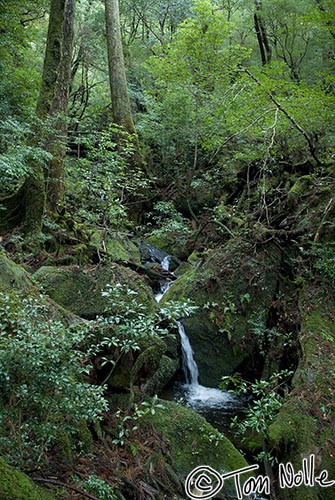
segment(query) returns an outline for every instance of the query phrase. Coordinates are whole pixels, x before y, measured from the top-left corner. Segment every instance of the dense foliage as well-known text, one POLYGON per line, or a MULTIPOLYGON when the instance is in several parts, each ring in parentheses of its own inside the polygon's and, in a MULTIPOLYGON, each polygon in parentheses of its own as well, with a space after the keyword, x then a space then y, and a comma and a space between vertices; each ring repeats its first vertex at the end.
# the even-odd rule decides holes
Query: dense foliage
POLYGON ((3 407, 1 414, 1 423, 2 435, 0 439, 1 455, 6 457, 9 462, 25 468, 35 466, 47 460, 47 456, 54 445, 65 437, 78 434, 81 423, 99 421, 102 412, 109 408, 104 396, 104 387, 90 386, 81 379, 84 369, 82 362, 85 355, 79 348, 87 333, 85 328, 78 326, 66 328, 61 322, 48 318, 48 309, 36 299, 8 295, 2 292, 0 298, 1 303, 0 320, 0 357, 1 403, 3 407))
MULTIPOLYGON (((186 300, 160 307, 144 304, 137 289, 126 283, 112 283, 103 290, 93 289, 107 302, 104 315, 68 324, 51 318, 43 298, 30 298, 3 289, 0 294, 0 454, 9 462, 24 469, 48 463, 51 453, 65 439, 79 456, 84 449, 79 429, 93 423, 96 441, 106 438, 99 425, 102 413, 108 412, 106 450, 135 456, 144 450, 130 440, 142 421, 161 407, 156 398, 139 402, 152 363, 163 369, 159 376, 172 378, 180 351, 170 335, 176 320, 199 311, 201 328, 208 328, 204 318, 231 350, 232 356, 250 354, 246 371, 250 383, 235 374, 224 376, 223 382, 237 385, 240 393, 252 395, 243 423, 234 419, 249 448, 261 457, 266 467, 290 449, 276 421, 294 384, 298 403, 309 401, 312 419, 326 425, 333 407, 317 385, 312 403, 308 385, 319 371, 313 336, 308 329, 317 315, 327 352, 332 353, 333 338, 326 317, 331 308, 319 316, 319 302, 307 307, 309 283, 330 291, 330 302, 334 288, 335 36, 335 8, 333 0, 104 0, 0 0, 0 245, 31 272, 48 265, 70 265, 74 274, 84 262, 86 270, 113 262, 135 271, 156 290, 161 279, 176 279, 148 250, 148 243, 177 257, 173 264, 182 278, 175 287, 181 294, 199 296, 197 307, 186 300), (117 391, 131 394, 128 408, 109 410, 103 386, 107 383, 114 397, 113 375, 121 365, 129 386, 117 385, 117 391), (115 109, 125 110, 113 93, 118 74, 122 75, 123 101, 128 107, 125 121, 115 119, 115 109), (260 268, 271 282, 272 295, 264 303, 260 268), (113 54, 112 36, 116 25, 120 24, 123 45, 113 54), (246 331, 237 341, 234 337, 240 317, 246 331), (107 8, 120 8, 120 16, 106 16, 107 8), (310 315, 304 320, 300 315, 300 302, 310 315), (141 351, 152 348, 149 361, 141 351), (278 262, 268 264, 269 252, 278 262), (298 378, 309 383, 300 389, 298 378), (239 279, 244 269, 250 274, 239 279)), ((113 487, 91 470, 81 485, 98 498, 118 498, 113 487)), ((165 453, 166 442, 162 442, 159 459, 150 457, 148 476, 165 453)))

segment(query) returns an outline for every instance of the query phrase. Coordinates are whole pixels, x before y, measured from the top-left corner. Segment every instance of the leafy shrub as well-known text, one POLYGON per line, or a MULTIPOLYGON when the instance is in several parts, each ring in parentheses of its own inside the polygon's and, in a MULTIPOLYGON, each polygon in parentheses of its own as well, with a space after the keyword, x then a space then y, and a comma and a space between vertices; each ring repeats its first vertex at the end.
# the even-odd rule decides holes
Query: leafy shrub
POLYGON ((335 283, 335 244, 332 242, 328 242, 322 244, 314 243, 311 249, 308 253, 314 258, 313 267, 319 272, 321 276, 327 279, 331 282, 334 287, 335 283))
POLYGON ((100 500, 113 500, 118 498, 114 492, 114 489, 102 479, 94 475, 90 475, 86 480, 84 484, 85 490, 95 495, 100 500))
MULTIPOLYGON (((119 422, 116 430, 117 432, 117 437, 112 440, 113 444, 122 446, 125 444, 125 440, 130 436, 132 432, 136 431, 138 428, 138 421, 144 417, 149 414, 153 415, 156 413, 156 409, 165 409, 164 405, 158 402, 158 396, 154 395, 151 401, 144 401, 139 404, 133 402, 132 411, 129 415, 129 408, 126 414, 122 415, 121 409, 116 412, 116 416, 119 420, 119 422)), ((133 453, 136 453, 133 443, 130 443, 133 453)))
MULTIPOLYGON (((293 372, 288 370, 283 370, 278 373, 274 373, 268 380, 256 380, 253 384, 242 379, 239 374, 222 377, 220 385, 221 389, 225 390, 230 383, 235 387, 230 392, 251 396, 251 401, 248 406, 242 423, 237 416, 232 419, 231 427, 237 430, 238 434, 242 436, 244 442, 249 438, 249 448, 260 446, 260 441, 255 442, 250 441, 251 433, 254 432, 259 436, 264 447, 265 446, 269 426, 277 415, 285 400, 285 391, 283 390, 287 384, 287 380, 292 376, 293 372)), ((269 451, 264 448, 263 452, 267 453, 269 451)), ((260 457, 264 458, 262 453, 260 457)))
POLYGON ((112 228, 117 229, 129 225, 127 217, 127 201, 135 192, 138 199, 140 192, 148 186, 143 171, 133 166, 129 172, 129 162, 134 152, 133 145, 129 135, 112 126, 107 129, 94 134, 93 133, 77 140, 83 151, 83 156, 68 161, 68 176, 67 181, 71 195, 68 200, 73 209, 74 215, 77 221, 94 224, 102 228, 112 228), (122 148, 118 147, 113 137, 116 133, 123 136, 122 148))
POLYGON ((50 159, 51 155, 37 146, 32 146, 27 144, 27 138, 32 133, 30 127, 26 124, 22 124, 9 118, 0 125, 0 177, 2 181, 0 197, 5 198, 16 192, 24 182, 27 177, 32 171, 32 165, 34 161, 44 164, 50 159))
POLYGON ((101 338, 99 342, 95 341, 90 350, 91 357, 95 357, 98 353, 101 361, 101 367, 107 364, 111 366, 111 370, 106 379, 110 376, 121 357, 131 351, 139 351, 145 343, 151 342, 156 339, 168 335, 167 321, 174 321, 183 317, 191 315, 197 308, 189 300, 183 301, 170 302, 164 305, 164 307, 153 310, 147 305, 140 302, 138 296, 138 292, 130 288, 125 284, 118 283, 114 285, 108 285, 106 289, 102 293, 106 300, 107 306, 106 310, 107 316, 96 319, 96 323, 100 332, 107 330, 108 336, 101 338), (114 334, 110 336, 110 330, 112 326, 114 334))
POLYGON ((162 201, 155 204, 154 208, 153 219, 158 227, 151 232, 151 234, 160 237, 171 234, 178 234, 182 235, 182 239, 186 240, 187 238, 192 232, 190 228, 189 221, 178 212, 174 205, 172 201, 162 201))
POLYGON ((0 293, 0 395, 1 399, 0 420, 1 435, 0 440, 0 453, 11 463, 18 466, 35 466, 46 459, 47 453, 62 435, 76 433, 79 423, 85 420, 94 422, 100 419, 100 413, 107 410, 107 403, 103 396, 104 388, 89 385, 82 380, 83 367, 81 361, 84 356, 78 347, 83 341, 86 330, 78 325, 66 328, 61 322, 49 319, 45 308, 38 300, 0 293))

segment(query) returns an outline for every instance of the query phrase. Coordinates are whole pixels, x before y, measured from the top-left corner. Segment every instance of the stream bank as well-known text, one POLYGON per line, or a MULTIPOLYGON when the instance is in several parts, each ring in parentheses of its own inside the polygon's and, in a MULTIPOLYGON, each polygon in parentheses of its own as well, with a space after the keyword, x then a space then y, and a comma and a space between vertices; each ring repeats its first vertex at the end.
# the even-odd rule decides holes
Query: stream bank
MULTIPOLYGON (((183 478, 190 472, 190 468, 206 463, 214 463, 216 467, 223 467, 228 470, 246 466, 246 461, 233 445, 204 419, 190 410, 172 402, 163 402, 163 408, 159 405, 155 408, 155 402, 144 392, 150 381, 154 380, 171 352, 178 352, 173 335, 164 341, 152 338, 150 342, 141 342, 137 351, 127 353, 117 362, 113 377, 109 377, 107 395, 110 411, 104 414, 102 421, 94 426, 81 425, 76 434, 62 434, 53 446, 48 465, 44 463, 42 475, 35 474, 35 481, 44 481, 52 487, 51 497, 64 499, 71 497, 61 492, 63 488, 79 488, 71 482, 68 471, 72 471, 71 477, 93 474, 112 484, 120 500, 135 498, 147 499, 149 493, 158 500, 183 500, 183 478), (81 454, 77 454, 77 440, 81 443, 81 454), (124 442, 120 440, 120 428, 124 434, 124 442)), ((54 273, 62 273, 65 269, 41 269, 34 278, 0 252, 0 268, 1 272, 0 291, 1 307, 7 307, 8 318, 19 310, 26 299, 31 298, 37 306, 34 322, 42 331, 46 313, 68 328, 71 324, 94 328, 89 337, 90 342, 95 341, 100 348, 90 361, 92 365, 87 382, 91 384, 101 383, 107 373, 98 368, 103 354, 111 360, 118 355, 118 347, 101 349, 104 344, 99 344, 108 334, 110 339, 116 341, 119 330, 111 324, 107 330, 103 322, 100 327, 96 317, 80 317, 72 311, 78 306, 72 302, 70 310, 46 295, 41 295, 36 279, 43 275, 44 293, 48 285, 48 276, 54 280, 54 273), (8 309, 8 296, 12 305, 8 309)), ((104 270, 71 268, 66 270, 75 278, 67 281, 65 298, 71 296, 70 285, 79 286, 75 276, 85 275, 83 292, 91 308, 94 304, 90 297, 101 293, 98 282, 86 280, 103 275, 110 282, 119 283, 120 276, 126 276, 129 286, 135 287, 138 279, 128 270, 122 271, 113 264, 109 275, 104 270)), ((147 314, 157 315, 157 305, 152 295, 146 306, 147 314)), ((8 500, 18 500, 21 480, 13 493, 4 497, 8 500)), ((149 291, 140 279, 138 293, 149 291)), ((0 478, 0 497, 5 487, 0 478)), ((164 386, 169 381, 165 377, 164 386)), ((127 301, 126 308, 132 303, 127 301)), ((50 372, 51 364, 46 369, 50 372)), ((119 305, 123 300, 121 295, 119 305)))
MULTIPOLYGON (((40 267, 32 276, 1 254, 1 282, 7 294, 14 288, 29 290, 38 297, 41 285, 51 312, 66 323, 94 323, 99 315, 106 318, 110 314, 101 300, 101 291, 108 285, 122 283, 136 292, 137 302, 145 307, 145 316, 160 314, 151 290, 157 292, 162 280, 171 279, 172 284, 161 299, 162 308, 171 300, 190 299, 199 307, 194 315, 182 320, 191 343, 195 361, 200 373, 195 393, 190 391, 187 396, 201 414, 199 399, 204 400, 203 388, 215 388, 223 375, 229 375, 239 372, 247 380, 266 379, 278 370, 287 369, 294 371, 293 379, 288 381, 285 402, 269 426, 267 448, 278 461, 292 461, 298 468, 302 456, 316 455, 318 468, 326 468, 333 476, 333 402, 334 392, 332 372, 334 345, 333 325, 335 312, 331 279, 310 266, 310 259, 294 244, 285 244, 273 238, 257 243, 238 237, 212 249, 207 249, 185 262, 174 261, 177 279, 173 279, 167 265, 171 259, 167 253, 149 257, 150 263, 145 260, 106 261, 95 264, 40 267), (316 283, 309 279, 316 276, 316 283)), ((105 458, 115 464, 125 456, 127 465, 113 479, 126 499, 135 498, 140 490, 143 496, 148 489, 138 485, 145 475, 145 482, 155 488, 154 498, 165 498, 172 472, 176 474, 172 488, 177 498, 183 498, 182 481, 187 473, 186 466, 203 463, 218 464, 233 470, 242 459, 241 454, 226 441, 221 439, 214 429, 188 409, 166 401, 167 413, 180 423, 178 429, 171 428, 168 416, 157 410, 153 416, 155 432, 164 437, 154 445, 147 428, 127 441, 126 449, 119 450, 113 443, 119 423, 115 418, 104 424, 101 429, 89 430, 99 456, 106 441, 106 428, 110 429, 109 451, 105 458), (131 457, 131 446, 135 442, 142 464, 147 464, 135 475, 136 460, 131 457), (180 451, 178 443, 190 424, 192 429, 180 451), (126 481, 128 468, 134 472, 134 479, 131 486, 126 481), (149 473, 154 466, 154 475, 165 485, 155 484, 149 473), (140 443, 147 440, 150 451, 141 449, 140 443), (201 452, 191 448, 194 436, 201 452), (212 455, 214 438, 215 448, 216 458, 212 455), (158 470, 166 471, 160 477, 158 470), (164 475, 169 468, 171 474, 164 475)), ((114 413, 121 407, 126 415, 135 415, 133 406, 163 390, 177 375, 180 368, 181 350, 176 328, 169 328, 169 333, 161 338, 147 339, 139 344, 139 348, 120 357, 117 349, 100 350, 94 361, 95 365, 90 375, 90 384, 107 380, 114 413), (111 365, 101 367, 101 359, 107 356, 108 363, 117 362, 111 371, 111 365), (118 396, 124 396, 126 403, 118 403, 118 396)), ((279 500, 332 500, 332 489, 300 489, 278 492, 279 500)), ((98 344, 103 338, 116 339, 118 325, 110 324, 107 331, 97 331, 95 340, 98 344)), ((113 307, 128 308, 133 305, 127 294, 120 297, 113 307)), ((262 440, 253 436, 254 455, 264 451, 262 440)), ((277 469, 274 464, 273 473, 276 478, 277 469)))

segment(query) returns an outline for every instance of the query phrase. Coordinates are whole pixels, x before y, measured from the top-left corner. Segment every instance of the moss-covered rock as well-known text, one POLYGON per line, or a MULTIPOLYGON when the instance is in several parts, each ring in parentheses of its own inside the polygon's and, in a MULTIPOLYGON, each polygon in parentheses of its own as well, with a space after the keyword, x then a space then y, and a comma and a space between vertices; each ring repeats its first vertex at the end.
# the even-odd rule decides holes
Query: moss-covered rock
MULTIPOLYGON (((335 464, 334 460, 335 452, 334 433, 335 415, 334 408, 335 386, 334 378, 335 354, 335 308, 332 296, 324 287, 319 287, 314 284, 305 285, 301 295, 300 305, 302 320, 301 324, 300 341, 302 351, 298 368, 293 379, 293 390, 274 422, 269 429, 270 442, 284 461, 291 461, 296 470, 300 470, 302 458, 307 457, 314 453, 316 462, 316 472, 327 470, 331 479, 335 479, 335 464)), ((302 485, 298 488, 281 491, 280 498, 284 500, 333 500, 335 487, 325 488, 318 487, 310 488, 302 485)))
MULTIPOLYGON (((236 470, 247 466, 248 465, 241 453, 235 448, 229 440, 215 429, 201 416, 189 409, 172 402, 164 402, 164 409, 157 409, 154 415, 151 414, 145 417, 145 422, 149 423, 154 426, 156 430, 163 435, 169 446, 172 462, 177 473, 185 477, 196 467, 202 465, 206 465, 210 466, 219 472, 236 470)), ((236 493, 232 484, 227 484, 227 490, 236 493)))
POLYGON ((17 291, 21 296, 17 300, 17 306, 21 308, 20 300, 24 297, 37 300, 43 307, 44 314, 49 314, 49 316, 56 320, 59 320, 67 324, 79 321, 81 320, 75 317, 74 315, 47 297, 42 296, 38 287, 35 282, 27 271, 8 258, 4 253, 0 253, 0 291, 10 296, 12 295, 16 296, 17 291))
POLYGON ((11 467, 0 457, 0 500, 53 500, 56 498, 45 489, 38 486, 25 474, 11 467))
POLYGON ((150 345, 145 349, 141 353, 138 357, 132 369, 132 380, 135 385, 140 385, 145 380, 151 377, 157 370, 159 366, 162 355, 165 353, 166 347, 164 343, 161 339, 158 338, 153 340, 150 345))
POLYGON ((120 283, 126 285, 131 289, 138 293, 138 301, 146 306, 149 311, 153 311, 157 307, 150 289, 137 273, 123 266, 114 263, 110 265, 81 268, 79 266, 59 267, 43 266, 34 275, 35 280, 43 287, 44 293, 48 295, 56 302, 65 308, 78 315, 85 318, 92 318, 106 313, 106 298, 102 296, 102 291, 106 289, 107 285, 120 283))
POLYGON ((1 289, 31 289, 33 286, 32 282, 27 272, 23 268, 19 266, 9 259, 7 257, 4 253, 0 253, 0 285, 1 289))
POLYGON ((165 234, 160 236, 154 235, 149 236, 144 242, 152 246, 162 250, 166 252, 170 255, 174 256, 183 261, 188 256, 189 252, 187 248, 186 241, 184 241, 172 234, 165 234))
POLYGON ((200 383, 211 386, 217 385, 223 375, 231 374, 235 369, 244 370, 251 357, 257 341, 250 332, 250 320, 258 313, 266 316, 276 292, 281 259, 281 250, 274 244, 264 245, 259 253, 255 254, 253 245, 242 240, 236 239, 229 242, 223 247, 206 253, 202 257, 202 263, 186 272, 176 280, 164 296, 162 303, 173 300, 191 299, 199 308, 195 315, 183 320, 184 325, 192 346, 200 375, 200 383))
POLYGON ((90 236, 90 244, 95 246, 109 257, 116 262, 129 262, 140 265, 141 261, 140 253, 137 245, 126 236, 119 233, 112 235, 96 229, 90 236))
POLYGON ((172 359, 164 354, 160 360, 159 365, 157 369, 153 375, 146 381, 143 387, 144 392, 149 395, 152 396, 156 394, 160 394, 173 377, 177 371, 179 364, 178 359, 172 359))

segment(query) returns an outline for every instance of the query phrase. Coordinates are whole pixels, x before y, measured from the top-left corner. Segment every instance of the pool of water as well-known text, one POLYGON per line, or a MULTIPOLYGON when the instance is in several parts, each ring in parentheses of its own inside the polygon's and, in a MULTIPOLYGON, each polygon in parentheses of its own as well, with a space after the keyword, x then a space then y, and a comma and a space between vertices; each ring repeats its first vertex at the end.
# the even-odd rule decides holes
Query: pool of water
POLYGON ((210 388, 197 384, 187 384, 179 382, 175 382, 174 386, 164 393, 164 398, 177 401, 184 405, 189 407, 201 415, 212 425, 227 437, 235 441, 237 437, 237 431, 231 428, 231 422, 233 417, 237 416, 238 420, 242 420, 246 410, 246 405, 247 401, 244 398, 216 388, 210 388))

